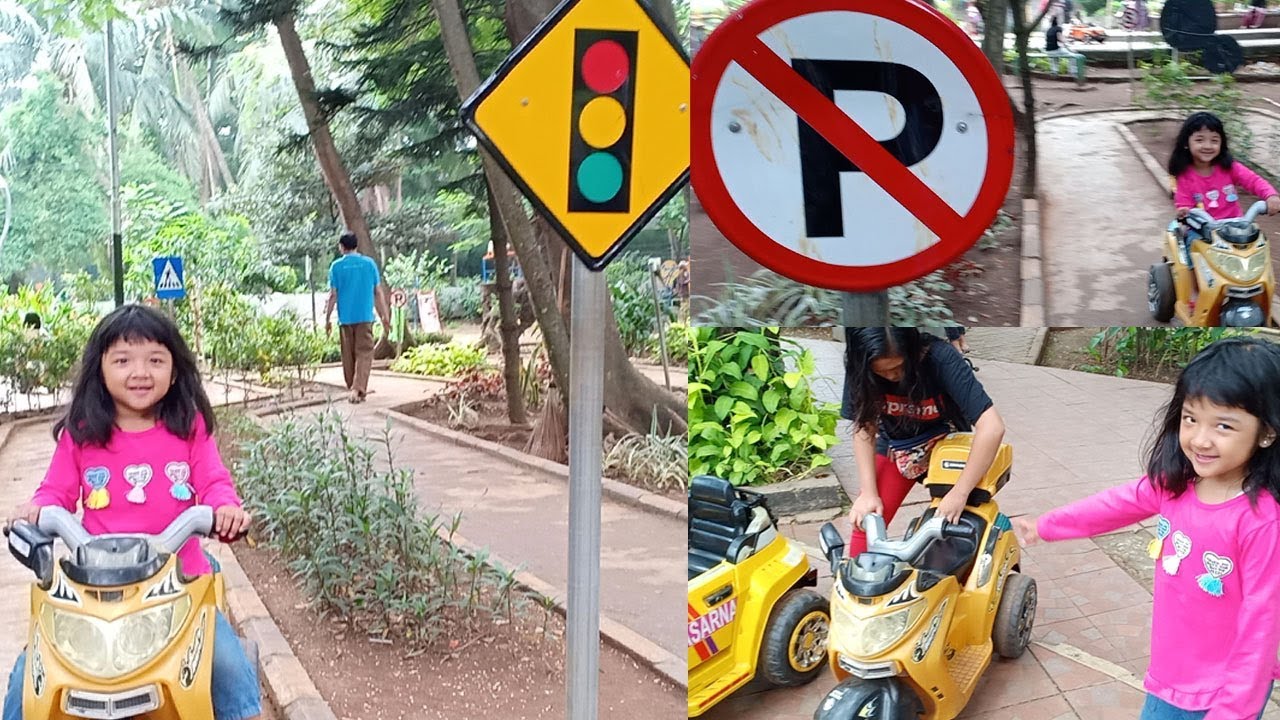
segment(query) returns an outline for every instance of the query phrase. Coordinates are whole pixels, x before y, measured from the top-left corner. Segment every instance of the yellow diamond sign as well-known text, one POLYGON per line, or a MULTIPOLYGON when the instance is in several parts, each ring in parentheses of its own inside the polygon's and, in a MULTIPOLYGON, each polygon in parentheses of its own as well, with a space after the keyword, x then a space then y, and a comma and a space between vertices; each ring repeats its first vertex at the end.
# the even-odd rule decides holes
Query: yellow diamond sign
POLYGON ((566 239, 589 268, 601 270, 687 180, 689 161, 689 63, 678 43, 640 0, 565 0, 462 106, 465 122, 526 195, 566 239))

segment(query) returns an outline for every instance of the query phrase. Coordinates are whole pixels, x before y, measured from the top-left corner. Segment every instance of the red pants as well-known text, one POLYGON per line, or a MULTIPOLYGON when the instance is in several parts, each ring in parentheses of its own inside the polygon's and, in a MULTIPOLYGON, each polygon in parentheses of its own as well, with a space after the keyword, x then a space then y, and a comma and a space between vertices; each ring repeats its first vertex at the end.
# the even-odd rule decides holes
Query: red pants
MULTIPOLYGON (((895 465, 887 456, 877 454, 875 460, 875 471, 877 488, 883 507, 883 515, 886 527, 890 524, 904 500, 916 483, 903 477, 895 465)), ((854 528, 846 552, 846 557, 855 557, 867 549, 867 540, 865 532, 860 528, 854 528)))

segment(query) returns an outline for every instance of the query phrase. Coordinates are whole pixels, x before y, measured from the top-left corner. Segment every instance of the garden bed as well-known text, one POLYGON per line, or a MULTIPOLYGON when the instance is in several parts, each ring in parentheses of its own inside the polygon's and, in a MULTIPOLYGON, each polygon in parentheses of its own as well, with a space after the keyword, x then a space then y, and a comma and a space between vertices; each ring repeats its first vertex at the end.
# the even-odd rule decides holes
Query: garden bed
MULTIPOLYGON (((562 718, 565 712, 564 619, 534 603, 516 615, 513 623, 495 626, 483 636, 454 644, 452 651, 414 653, 395 643, 353 634, 343 625, 320 615, 299 600, 303 593, 273 551, 241 545, 235 553, 297 657, 338 718, 374 720, 479 718, 483 717, 562 718)), ((602 717, 675 717, 684 704, 684 691, 660 680, 656 674, 615 649, 603 644, 600 651, 599 702, 602 717)))

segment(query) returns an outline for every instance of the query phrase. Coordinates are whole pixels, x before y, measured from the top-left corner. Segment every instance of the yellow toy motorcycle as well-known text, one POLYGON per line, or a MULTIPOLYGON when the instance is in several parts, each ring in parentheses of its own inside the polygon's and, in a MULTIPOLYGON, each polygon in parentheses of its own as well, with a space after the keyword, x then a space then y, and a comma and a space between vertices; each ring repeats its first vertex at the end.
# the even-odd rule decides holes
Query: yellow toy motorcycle
POLYGON ((1165 234, 1165 253, 1161 262, 1150 267, 1148 275, 1148 308, 1158 322, 1167 322, 1175 317, 1186 326, 1217 326, 1256 327, 1270 324, 1274 280, 1267 239, 1253 220, 1267 209, 1265 201, 1257 201, 1242 218, 1215 220, 1200 208, 1191 209, 1185 219, 1171 222, 1165 234), (1196 289, 1199 295, 1192 303, 1192 294, 1196 289))
MULTIPOLYGON (((208 720, 213 717, 210 684, 216 611, 225 608, 223 579, 219 573, 189 578, 180 573, 176 552, 192 537, 209 535, 214 526, 213 509, 198 505, 185 511, 160 535, 90 535, 76 517, 60 507, 43 507, 37 526, 19 520, 7 531, 10 553, 34 572, 23 696, 24 717, 57 720, 86 717, 104 720, 143 717, 153 720, 208 720), (71 554, 55 561, 54 538, 61 538, 71 554)), ((257 650, 250 645, 246 649, 256 666, 257 650)))
POLYGON ((959 522, 953 524, 934 516, 939 499, 954 485, 967 461, 973 435, 951 434, 933 449, 926 484, 935 500, 898 541, 886 540, 884 518, 871 514, 863 520, 869 549, 855 558, 843 558, 844 540, 829 522, 820 531, 821 548, 833 567, 832 622, 828 649, 831 669, 839 683, 828 693, 814 715, 815 720, 917 720, 950 720, 962 713, 994 652, 1009 659, 1021 656, 1030 641, 1037 600, 1035 580, 1018 573, 1020 550, 1008 521, 991 498, 1009 479, 1012 453, 1010 446, 1001 445, 991 468, 973 492, 959 522))
POLYGON ((732 485, 726 480, 709 476, 693 477, 689 489, 688 686, 688 717, 697 717, 736 691, 750 685, 760 689, 801 685, 815 679, 826 660, 826 641, 830 621, 826 599, 808 588, 816 584, 817 574, 803 550, 780 533, 762 495, 732 485))

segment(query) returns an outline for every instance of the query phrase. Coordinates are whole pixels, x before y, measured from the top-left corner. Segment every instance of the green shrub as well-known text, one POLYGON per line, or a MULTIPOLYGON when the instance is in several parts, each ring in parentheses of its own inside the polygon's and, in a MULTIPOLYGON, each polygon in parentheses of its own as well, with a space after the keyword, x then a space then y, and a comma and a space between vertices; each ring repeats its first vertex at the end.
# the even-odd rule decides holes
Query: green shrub
POLYGON ((445 345, 420 345, 412 348, 391 365, 392 371, 424 375, 452 377, 484 366, 487 358, 486 352, 483 346, 451 342, 445 345))
POLYGON ((1196 354, 1213 342, 1228 336, 1249 333, 1246 329, 1214 328, 1112 327, 1102 330, 1091 339, 1088 352, 1097 361, 1097 365, 1085 365, 1082 369, 1094 372, 1112 373, 1122 377, 1135 372, 1154 375, 1181 368, 1196 354))
MULTIPOLYGON (((673 323, 666 326, 666 343, 668 359, 674 363, 684 363, 688 362, 691 328, 686 325, 678 323, 673 323)), ((654 361, 661 361, 661 349, 655 348, 653 352, 654 361)))
POLYGON ((641 487, 658 492, 672 492, 682 489, 688 477, 688 446, 686 438, 681 436, 663 436, 654 432, 646 434, 634 433, 626 435, 610 448, 604 458, 603 470, 606 475, 613 477, 620 475, 641 487))
MULTIPOLYGON (((629 355, 636 357, 647 356, 657 348, 655 311, 649 270, 645 259, 633 256, 623 256, 609 265, 606 271, 612 305, 621 340, 629 355)), ((667 307, 665 319, 668 323, 674 319, 674 314, 667 307)))
POLYGON ((776 329, 764 331, 698 327, 690 331, 690 382, 688 387, 689 475, 712 474, 730 480, 735 486, 779 481, 831 463, 825 451, 838 441, 834 433, 837 417, 835 408, 815 401, 807 379, 814 371, 813 356, 790 339, 777 337, 776 329))
POLYGON ((437 301, 442 321, 463 320, 479 320, 481 316, 481 287, 477 284, 468 284, 439 287, 436 293, 437 301))
MULTIPOLYGON (((0 294, 0 385, 7 386, 10 392, 30 393, 42 390, 56 393, 70 386, 77 365, 98 318, 95 314, 58 298, 49 287, 38 289, 23 287, 14 295, 0 294), (42 329, 37 331, 24 326, 24 316, 29 312, 36 312, 42 320, 42 329)), ((8 398, 0 396, 0 405, 6 405, 8 398)))
POLYGON ((414 468, 397 464, 389 430, 371 444, 351 436, 341 415, 332 409, 307 422, 291 415, 271 426, 264 438, 241 446, 242 458, 234 464, 239 488, 256 520, 257 531, 280 554, 317 609, 351 624, 363 634, 400 638, 412 646, 434 647, 492 631, 493 621, 504 614, 509 622, 524 599, 515 595, 515 573, 490 569, 484 553, 469 557, 451 542, 462 516, 447 518, 422 513, 414 492, 414 468))

